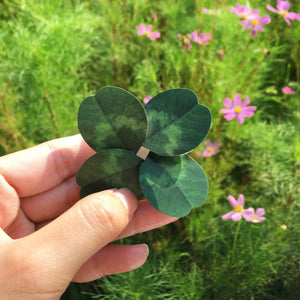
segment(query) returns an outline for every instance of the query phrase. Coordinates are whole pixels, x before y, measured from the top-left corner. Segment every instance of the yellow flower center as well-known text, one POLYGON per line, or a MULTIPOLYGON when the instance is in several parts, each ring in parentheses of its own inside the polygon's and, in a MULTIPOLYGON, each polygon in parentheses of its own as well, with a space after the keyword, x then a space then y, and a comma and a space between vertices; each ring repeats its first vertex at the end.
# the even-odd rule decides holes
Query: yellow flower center
POLYGON ((258 220, 258 218, 259 217, 255 216, 254 215, 253 220, 258 220))
POLYGON ((259 25, 257 24, 259 23, 258 20, 252 20, 252 22, 251 22, 253 26, 259 25))
POLYGON ((234 209, 235 212, 241 212, 243 210, 243 206, 237 205, 234 209))
POLYGON ((240 113, 242 111, 240 106, 236 106, 235 108, 235 112, 238 113, 240 113))
POLYGON ((209 152, 213 152, 215 150, 211 147, 210 147, 206 150, 209 152))
POLYGON ((288 13, 288 11, 283 11, 280 13, 284 16, 286 16, 288 13))

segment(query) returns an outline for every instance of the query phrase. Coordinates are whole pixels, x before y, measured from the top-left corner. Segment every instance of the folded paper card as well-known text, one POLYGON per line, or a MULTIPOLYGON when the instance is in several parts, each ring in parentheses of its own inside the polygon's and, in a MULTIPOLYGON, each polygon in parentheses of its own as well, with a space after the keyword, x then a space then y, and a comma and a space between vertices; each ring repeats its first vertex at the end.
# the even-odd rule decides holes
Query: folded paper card
POLYGON ((196 94, 188 89, 170 89, 155 96, 144 107, 135 96, 123 89, 116 87, 103 87, 93 96, 86 98, 80 106, 78 113, 78 128, 86 143, 97 152, 85 161, 79 170, 76 176, 77 183, 81 186, 81 197, 106 189, 127 187, 133 191, 139 199, 147 199, 154 208, 167 215, 178 217, 187 215, 192 208, 200 206, 207 197, 208 189, 208 183, 205 173, 199 164, 185 154, 198 146, 206 136, 211 126, 211 112, 206 106, 199 104, 196 94))

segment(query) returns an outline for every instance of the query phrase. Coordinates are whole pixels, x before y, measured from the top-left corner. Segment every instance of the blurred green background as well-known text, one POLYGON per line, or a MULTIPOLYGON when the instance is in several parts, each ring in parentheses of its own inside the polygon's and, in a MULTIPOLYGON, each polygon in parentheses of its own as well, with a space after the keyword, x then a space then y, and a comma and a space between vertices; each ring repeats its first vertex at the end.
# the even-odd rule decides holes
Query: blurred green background
MULTIPOLYGON (((213 113, 213 125, 207 139, 224 143, 217 154, 208 158, 195 154, 205 148, 201 145, 190 155, 202 165, 207 174, 210 184, 209 195, 204 205, 174 224, 121 241, 127 244, 140 242, 149 244, 150 254, 148 262, 138 270, 123 274, 110 276, 85 284, 71 284, 62 299, 285 299, 300 299, 300 189, 299 185, 300 147, 299 130, 300 110, 300 21, 293 20, 289 27, 281 16, 266 10, 266 3, 276 7, 276 0, 239 2, 260 10, 260 16, 267 14, 273 19, 256 37, 251 37, 250 30, 243 30, 239 18, 228 9, 235 5, 235 1, 168 0, 164 1, 139 0, 109 1, 100 0, 72 1, 0 0, 0 154, 2 155, 52 139, 77 133, 77 110, 82 100, 105 85, 115 85, 127 89, 141 99, 167 89, 181 87, 193 89, 199 97, 199 102, 208 106, 213 113), (255 224, 242 221, 238 223, 222 220, 221 216, 231 210, 226 197, 230 194, 237 198, 240 193, 245 196, 247 207, 263 207, 266 211, 264 223, 255 224), (244 124, 239 125, 236 120, 226 121, 220 112, 225 96, 231 99, 238 93, 251 99, 250 105, 258 106, 254 116, 246 119, 244 124), (195 30, 213 35, 207 46, 193 43, 190 51, 183 49, 178 34, 185 36, 195 30), (138 35, 135 27, 141 23, 153 25, 153 30, 161 32, 161 37, 154 41, 138 35), (290 86, 296 94, 287 95, 282 92, 284 86, 290 86)), ((291 1, 291 11, 300 13, 300 1, 291 1)))

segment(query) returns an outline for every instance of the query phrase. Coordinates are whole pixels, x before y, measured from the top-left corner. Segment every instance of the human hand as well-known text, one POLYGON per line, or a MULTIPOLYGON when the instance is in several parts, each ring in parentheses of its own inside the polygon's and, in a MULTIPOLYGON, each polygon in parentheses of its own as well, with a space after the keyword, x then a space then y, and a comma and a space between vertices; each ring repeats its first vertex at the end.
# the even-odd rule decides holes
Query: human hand
POLYGON ((47 142, 29 149, 0 157, 0 299, 58 299, 67 287, 70 281, 83 282, 94 280, 104 275, 120 273, 135 269, 144 263, 148 254, 148 249, 146 245, 108 245, 111 241, 156 228, 176 220, 176 218, 167 216, 155 210, 146 200, 138 202, 133 193, 126 189, 102 191, 79 200, 79 187, 75 181, 75 174, 81 165, 93 152, 79 135, 47 142))

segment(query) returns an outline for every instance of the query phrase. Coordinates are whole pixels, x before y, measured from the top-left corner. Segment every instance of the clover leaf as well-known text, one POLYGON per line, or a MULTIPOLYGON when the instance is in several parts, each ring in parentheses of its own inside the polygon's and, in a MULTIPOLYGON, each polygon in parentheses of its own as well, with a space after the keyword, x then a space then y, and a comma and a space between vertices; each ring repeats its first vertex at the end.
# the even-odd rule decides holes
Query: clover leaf
POLYGON ((115 188, 128 187, 141 199, 147 198, 153 207, 165 214, 177 217, 185 216, 192 208, 200 206, 207 197, 208 189, 208 182, 204 172, 200 165, 188 156, 184 154, 198 146, 208 133, 211 123, 211 113, 207 107, 198 103, 197 97, 193 91, 186 89, 173 89, 162 92, 156 96, 144 107, 134 95, 118 87, 104 87, 99 90, 96 95, 86 98, 79 107, 78 116, 78 129, 85 140, 97 153, 85 161, 79 170, 76 176, 77 183, 81 186, 81 197, 109 188, 115 188), (146 157, 140 156, 141 150, 146 150, 146 157))

